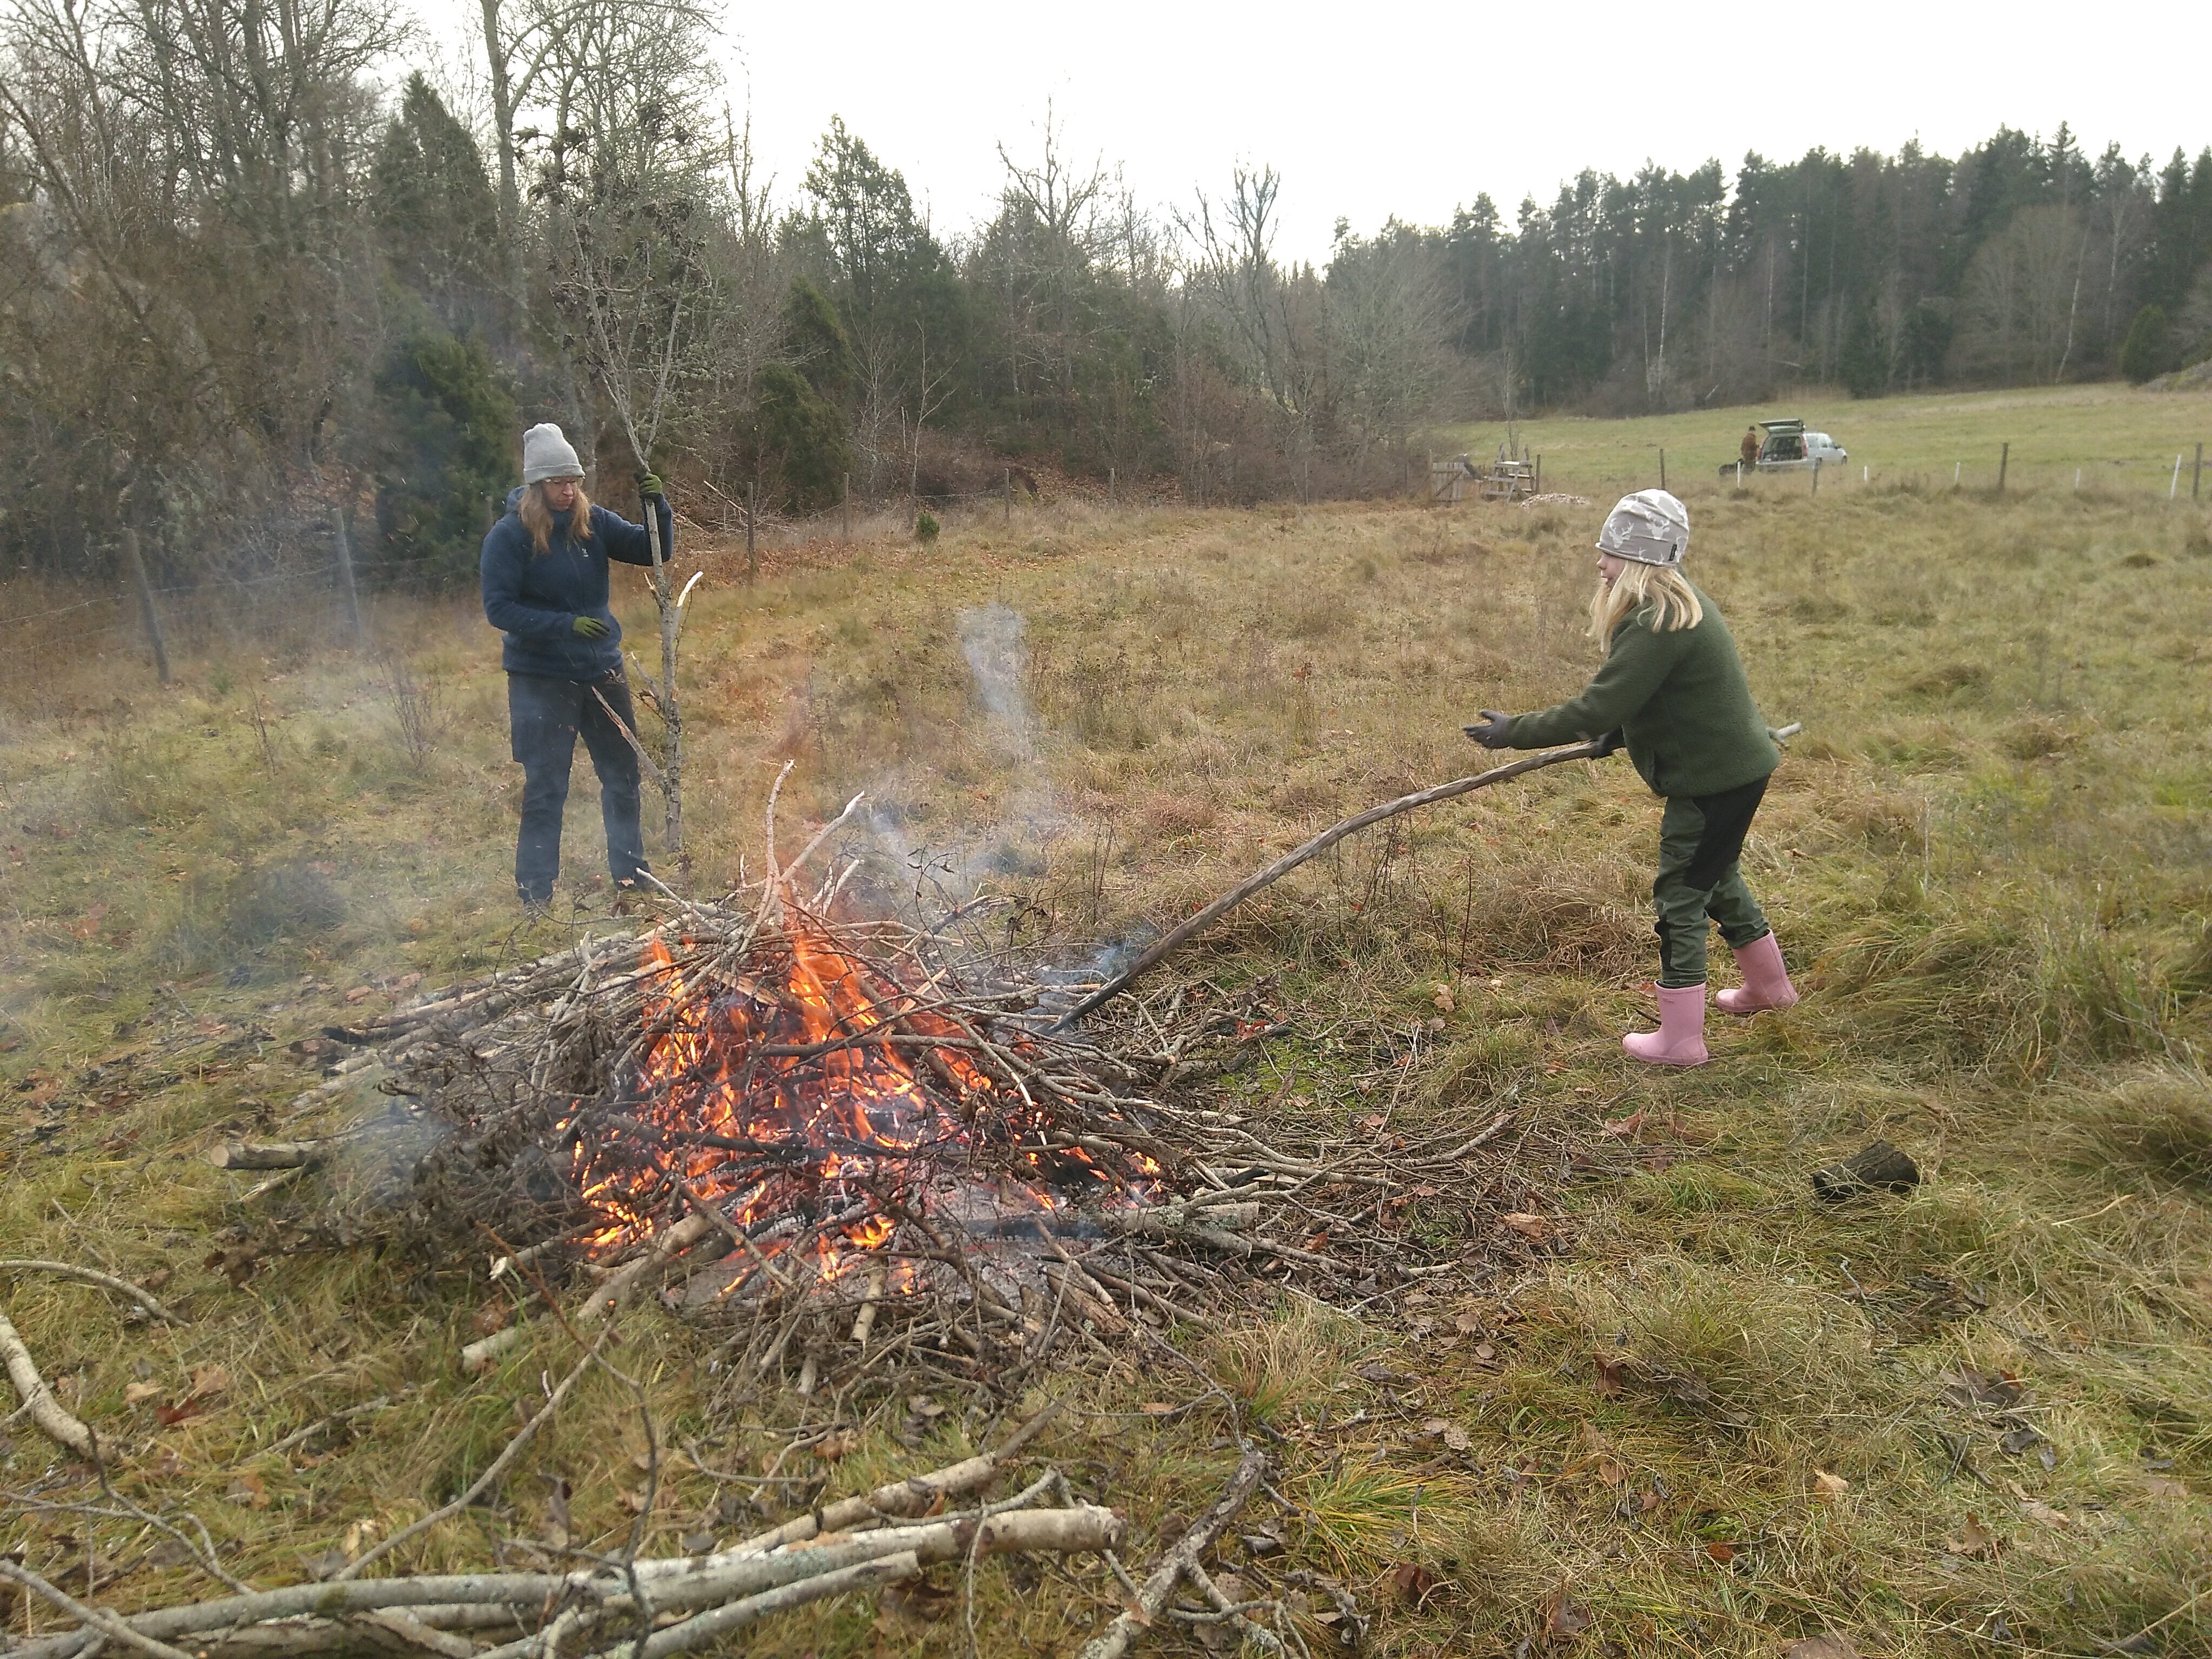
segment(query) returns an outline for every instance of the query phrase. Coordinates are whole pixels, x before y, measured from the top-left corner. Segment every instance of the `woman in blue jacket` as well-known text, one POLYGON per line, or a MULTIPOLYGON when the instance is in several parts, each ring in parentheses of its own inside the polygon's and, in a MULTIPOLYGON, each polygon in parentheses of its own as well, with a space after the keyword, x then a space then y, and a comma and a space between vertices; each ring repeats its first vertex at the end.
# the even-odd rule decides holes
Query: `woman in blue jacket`
MULTIPOLYGON (((583 466, 558 426, 545 422, 524 434, 522 483, 483 542, 479 568, 486 618, 504 633, 503 664, 508 676, 512 757, 526 769, 514 875, 520 899, 532 910, 549 906, 560 862, 560 845, 575 740, 580 732, 600 783, 610 872, 618 891, 633 887, 647 866, 641 842, 640 767, 622 727, 636 728, 620 648, 621 629, 610 608, 609 560, 647 567, 653 562, 647 530, 589 501, 581 486, 583 466)), ((672 552, 672 516, 659 480, 648 474, 639 480, 643 506, 658 516, 664 560, 672 552)))

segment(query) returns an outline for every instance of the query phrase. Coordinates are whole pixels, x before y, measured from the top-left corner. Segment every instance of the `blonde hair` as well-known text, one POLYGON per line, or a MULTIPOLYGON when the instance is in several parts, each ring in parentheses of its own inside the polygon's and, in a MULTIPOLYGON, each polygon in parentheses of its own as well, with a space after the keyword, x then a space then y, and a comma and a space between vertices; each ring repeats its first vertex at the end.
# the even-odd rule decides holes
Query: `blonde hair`
POLYGON ((1608 645, 1620 621, 1648 605, 1652 609, 1650 625, 1654 633, 1697 627, 1703 619, 1703 606, 1695 591, 1677 569, 1629 561, 1608 585, 1601 577, 1590 603, 1589 634, 1600 645, 1608 645))
MULTIPOLYGON (((546 480, 526 485, 518 508, 518 517, 530 534, 536 555, 549 553, 555 513, 545 497, 546 480)), ((574 482, 574 503, 569 513, 570 539, 580 544, 590 540, 592 504, 580 479, 574 482)))

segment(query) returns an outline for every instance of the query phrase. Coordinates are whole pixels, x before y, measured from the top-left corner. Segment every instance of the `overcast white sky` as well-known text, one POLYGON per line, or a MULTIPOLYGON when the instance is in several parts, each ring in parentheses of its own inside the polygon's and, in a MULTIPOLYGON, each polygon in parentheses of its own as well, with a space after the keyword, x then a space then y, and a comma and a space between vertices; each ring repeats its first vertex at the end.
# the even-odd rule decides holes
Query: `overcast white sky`
MULTIPOLYGON (((1813 145, 1892 150, 1911 137, 1948 155, 1989 136, 2001 122, 2048 135, 2064 119, 2093 154, 2114 139, 2132 156, 2212 143, 2212 107, 2187 89, 2212 47, 2212 8, 2199 3, 2105 10, 2027 3, 2000 8, 1943 0, 1796 0, 1674 8, 1595 0, 1569 5, 1413 7, 1117 0, 1078 7, 982 0, 843 0, 842 3, 732 4, 727 11, 732 100, 750 100, 756 145, 787 202, 833 112, 905 177, 944 234, 956 234, 989 210, 1000 175, 997 143, 1019 158, 1035 152, 1048 98, 1076 155, 1120 166, 1141 201, 1155 206, 1223 189, 1237 161, 1273 164, 1284 179, 1282 256, 1324 258, 1339 216, 1365 233, 1390 216, 1434 224, 1487 191, 1509 220, 1524 194, 1547 202, 1561 180, 1585 166, 1624 174, 1649 159, 1683 170, 1717 155, 1731 175, 1747 149, 1791 159, 1813 145)), ((426 13, 474 14, 471 0, 423 0, 426 13)))

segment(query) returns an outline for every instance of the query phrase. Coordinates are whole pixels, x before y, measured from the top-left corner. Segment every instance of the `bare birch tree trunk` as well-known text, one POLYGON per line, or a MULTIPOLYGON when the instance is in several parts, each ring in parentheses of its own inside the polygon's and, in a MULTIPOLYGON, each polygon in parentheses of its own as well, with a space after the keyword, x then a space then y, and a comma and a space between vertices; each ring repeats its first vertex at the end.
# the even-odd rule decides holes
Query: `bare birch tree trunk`
POLYGON ((652 586, 659 614, 661 664, 661 676, 654 698, 664 726, 665 742, 661 764, 665 808, 665 848, 672 856, 681 854, 683 844, 682 786, 683 777, 683 726, 676 680, 676 667, 680 611, 660 540, 659 513, 650 500, 644 503, 646 526, 653 563, 652 586))

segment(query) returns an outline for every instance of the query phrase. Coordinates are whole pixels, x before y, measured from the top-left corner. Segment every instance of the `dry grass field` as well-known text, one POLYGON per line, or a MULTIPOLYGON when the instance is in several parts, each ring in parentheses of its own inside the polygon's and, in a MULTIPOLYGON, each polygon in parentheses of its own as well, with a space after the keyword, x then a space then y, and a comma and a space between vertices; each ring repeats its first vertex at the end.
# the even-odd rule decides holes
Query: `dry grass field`
MULTIPOLYGON (((1674 478, 1693 512, 1692 574, 1727 611, 1770 721, 1802 720, 1747 856, 1808 997, 1792 1012, 1716 1025, 1714 1065, 1656 1076, 1619 1053, 1655 960, 1644 902, 1658 809, 1623 761, 1572 763, 1366 835, 1265 894, 1165 971, 1242 983, 1272 975, 1291 1030, 1221 1091, 1254 1112, 1296 1096, 1389 1132, 1498 1111, 1571 1132, 1535 1235, 1480 1242, 1500 1270, 1425 1279, 1349 1315, 1296 1298, 1175 1339, 1276 1445, 1285 1550, 1239 1567, 1257 1585, 1303 1568, 1352 1587, 1376 1654, 1761 1655, 1826 1631, 1875 1656, 2212 1651, 2212 528, 2152 494, 1784 483, 1723 492, 1706 465, 1674 478), (1926 1178, 1911 1196, 1821 1203, 1808 1173, 1880 1134, 1911 1152, 1926 1178)), ((196 1513, 240 1577, 273 1584, 443 1502, 496 1454, 568 1350, 544 1334, 480 1380, 454 1364, 488 1297, 483 1259, 405 1265, 315 1241, 313 1179, 266 1194, 201 1156, 221 1136, 274 1126, 314 1073, 287 1044, 428 982, 610 927, 589 771, 580 767, 560 917, 526 927, 508 895, 514 797, 495 638, 460 601, 383 612, 386 663, 285 633, 188 659, 171 690, 70 659, 64 635, 8 679, 0 898, 9 1119, 0 1129, 3 1254, 86 1261, 155 1285, 187 1322, 130 1326, 97 1289, 15 1273, 0 1301, 65 1399, 109 1439, 118 1490, 196 1513), (387 1407, 281 1454, 264 1449, 336 1412, 380 1396, 387 1407)), ((1458 729, 1480 707, 1533 708, 1576 690, 1595 661, 1581 629, 1602 501, 1591 508, 1033 509, 953 520, 933 550, 892 538, 776 550, 750 590, 738 552, 714 550, 686 640, 695 774, 683 886, 716 889, 757 853, 765 791, 785 759, 790 833, 868 791, 875 902, 988 884, 1025 898, 1036 931, 1108 941, 1165 922, 1337 817, 1482 763, 1458 729)), ((671 1443, 688 1449, 649 1521, 659 1547, 809 1502, 945 1462, 994 1431, 960 1396, 872 1412, 842 1460, 792 1459, 805 1486, 713 1479, 769 1468, 812 1403, 718 1376, 708 1337, 647 1307, 627 1316, 623 1350, 671 1443)), ((1223 1395, 1134 1354, 1073 1364, 1055 1382, 1074 1405, 1035 1450, 1133 1520, 1133 1561, 1208 1499, 1235 1460, 1223 1395)), ((498 1494, 405 1553, 419 1565, 489 1562, 498 1539, 541 1534, 561 1479, 577 1540, 628 1535, 641 1443, 630 1399, 592 1378, 498 1494)), ((191 1584, 133 1520, 39 1505, 100 1500, 94 1481, 18 1419, 0 1452, 0 1547, 125 1608, 191 1584)), ((977 1575, 981 1652, 1069 1652, 1116 1604, 1103 1569, 991 1565, 977 1575)), ((963 1620, 854 1597, 760 1629, 747 1650, 821 1656, 963 1652, 963 1620)), ((21 1598, 0 1604, 12 1631, 53 1625, 21 1598)), ((649 640, 650 604, 632 586, 624 623, 649 640)), ((1449 1220, 1451 1194, 1423 1193, 1409 1213, 1449 1220)), ((1163 1627, 1146 1651, 1198 1651, 1194 1637, 1163 1627)))

